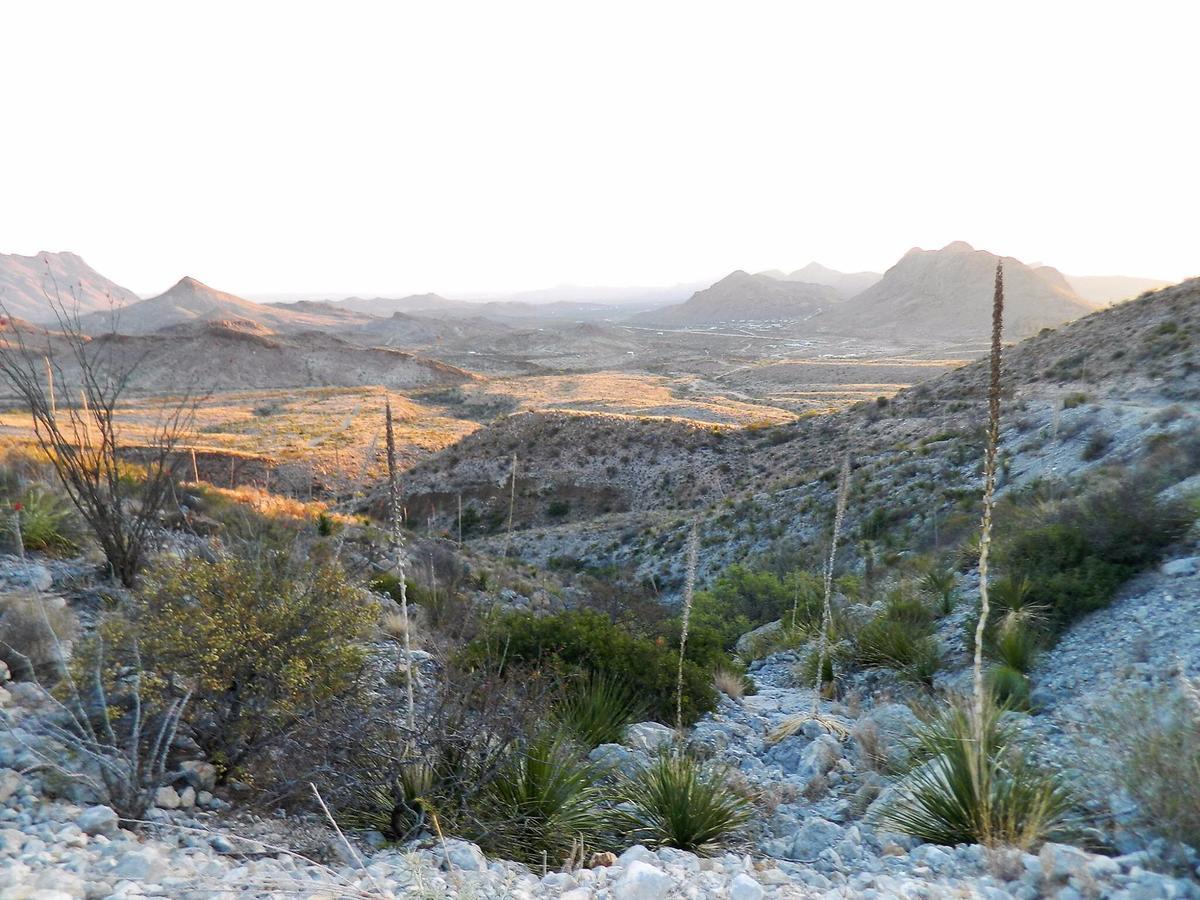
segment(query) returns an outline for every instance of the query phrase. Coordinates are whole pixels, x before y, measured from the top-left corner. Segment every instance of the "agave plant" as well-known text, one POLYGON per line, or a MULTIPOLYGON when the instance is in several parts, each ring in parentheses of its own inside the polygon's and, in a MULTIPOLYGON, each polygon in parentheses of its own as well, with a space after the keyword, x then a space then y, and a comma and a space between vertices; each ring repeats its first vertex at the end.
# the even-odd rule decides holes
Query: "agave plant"
POLYGON ((626 727, 637 719, 642 709, 634 692, 626 683, 615 677, 593 674, 578 678, 568 683, 563 699, 556 705, 553 715, 562 728, 589 750, 603 744, 620 742, 626 727))
POLYGON ((1003 709, 992 702, 984 702, 982 719, 977 723, 972 708, 955 703, 938 718, 918 729, 914 736, 914 757, 921 760, 900 783, 894 799, 879 816, 880 824, 930 843, 949 845, 972 843, 1028 848, 1059 834, 1064 828, 1072 800, 1058 777, 1029 766, 1015 745, 1013 728, 1002 720, 1003 709))
POLYGON ((617 823, 630 838, 650 846, 669 846, 703 855, 715 854, 748 821, 751 811, 750 802, 731 788, 727 767, 705 765, 686 753, 669 752, 659 756, 624 785, 622 795, 626 803, 617 814, 617 823))
POLYGON ((478 841, 484 849, 503 857, 531 864, 541 864, 547 859, 556 866, 581 845, 595 848, 602 839, 607 821, 601 802, 602 796, 597 767, 578 755, 576 746, 561 735, 546 731, 533 737, 523 746, 515 747, 481 792, 472 814, 477 821, 478 841))

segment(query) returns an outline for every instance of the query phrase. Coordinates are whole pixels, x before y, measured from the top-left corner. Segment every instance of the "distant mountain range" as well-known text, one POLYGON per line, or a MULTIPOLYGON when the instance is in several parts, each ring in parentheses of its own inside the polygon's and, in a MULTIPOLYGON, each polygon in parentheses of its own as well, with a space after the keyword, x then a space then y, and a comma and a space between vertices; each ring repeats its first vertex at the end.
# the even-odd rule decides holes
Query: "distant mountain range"
POLYGON ((251 324, 260 332, 281 333, 311 330, 337 330, 355 327, 368 321, 368 317, 348 309, 339 309, 326 304, 307 302, 277 306, 260 304, 214 289, 188 275, 159 296, 129 304, 115 311, 94 312, 79 319, 84 333, 102 334, 114 331, 130 335, 142 335, 196 323, 217 322, 251 324))
POLYGON ((31 256, 0 254, 0 304, 8 315, 43 324, 56 322, 55 304, 59 304, 68 315, 81 315, 137 302, 138 298, 134 293, 102 276, 73 252, 43 252, 31 256))
POLYGON ((778 280, 801 282, 831 286, 843 297, 850 298, 860 293, 880 280, 883 275, 873 272, 844 273, 824 266, 814 261, 802 268, 790 273, 774 270, 762 273, 778 280))
POLYGON ((832 286, 779 279, 768 274, 750 274, 739 269, 709 287, 694 294, 684 303, 655 309, 633 317, 630 321, 639 324, 671 326, 695 326, 745 320, 796 320, 812 318, 828 311, 843 301, 843 296, 832 286))
MULTIPOLYGON (((35 256, 0 255, 0 300, 10 316, 40 324, 53 324, 56 317, 47 295, 60 297, 78 315, 85 332, 98 335, 115 330, 132 336, 168 332, 178 335, 212 322, 241 333, 263 335, 324 331, 383 345, 412 346, 467 339, 485 343, 503 336, 506 328, 535 328, 553 322, 624 320, 643 326, 688 328, 740 322, 785 321, 800 323, 815 334, 884 338, 917 343, 972 341, 987 337, 996 255, 957 241, 937 250, 912 249, 883 275, 870 272, 842 273, 814 262, 794 272, 771 271, 753 274, 738 270, 682 300, 687 284, 664 288, 555 288, 523 295, 529 299, 462 300, 431 293, 397 298, 355 298, 326 302, 258 303, 212 288, 188 276, 159 296, 143 300, 96 272, 73 253, 40 253, 35 256), (683 301, 636 312, 640 303, 661 302, 665 298, 683 301)), ((1065 276, 1056 269, 1006 257, 1006 339, 1014 340, 1083 315, 1096 307, 1166 285, 1167 281, 1119 276, 1065 276)))

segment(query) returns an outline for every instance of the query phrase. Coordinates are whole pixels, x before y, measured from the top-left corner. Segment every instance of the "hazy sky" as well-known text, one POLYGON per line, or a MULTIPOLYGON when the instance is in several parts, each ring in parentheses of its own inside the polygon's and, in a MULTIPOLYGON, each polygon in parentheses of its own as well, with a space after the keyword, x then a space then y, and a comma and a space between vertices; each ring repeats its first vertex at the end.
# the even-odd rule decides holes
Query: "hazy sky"
POLYGON ((1200 2, 700 2, 345 2, 63 3, 41 0, 0 6, 0 253, 71 248, 116 281, 144 294, 164 289, 185 273, 234 293, 499 291, 559 284, 664 284, 719 276, 733 269, 797 268, 813 258, 840 269, 883 269, 911 246, 936 247, 956 239, 1077 274, 1128 274, 1178 278, 1200 272, 1200 77, 1195 52, 1200 2))

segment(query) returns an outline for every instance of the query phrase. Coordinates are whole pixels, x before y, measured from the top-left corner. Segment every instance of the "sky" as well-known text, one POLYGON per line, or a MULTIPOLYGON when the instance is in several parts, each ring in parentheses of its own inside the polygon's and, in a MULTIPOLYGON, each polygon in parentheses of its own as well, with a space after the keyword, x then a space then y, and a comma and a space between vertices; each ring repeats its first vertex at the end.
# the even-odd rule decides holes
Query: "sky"
POLYGON ((161 292, 185 274, 242 295, 440 292, 452 296, 572 284, 661 285, 713 279, 733 270, 796 269, 813 259, 842 270, 884 269, 912 246, 932 248, 957 240, 1075 274, 1122 274, 1176 279, 1200 273, 1200 122, 1194 41, 1200 30, 1200 4, 1185 2, 740 2, 338 2, 72 3, 41 0, 0 6, 0 252, 76 251, 106 276, 144 295, 161 292))

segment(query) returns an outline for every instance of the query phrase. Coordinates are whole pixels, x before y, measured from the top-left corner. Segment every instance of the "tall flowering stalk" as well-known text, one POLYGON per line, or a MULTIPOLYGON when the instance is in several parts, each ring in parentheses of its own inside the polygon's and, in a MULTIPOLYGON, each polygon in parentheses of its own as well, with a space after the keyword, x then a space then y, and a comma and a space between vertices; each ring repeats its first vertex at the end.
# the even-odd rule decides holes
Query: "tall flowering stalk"
POLYGON ((687 541, 685 579, 683 597, 680 644, 677 677, 676 728, 681 735, 683 730, 682 704, 684 661, 694 595, 698 557, 698 529, 693 521, 687 541))
POLYGON ((985 459, 983 508, 981 526, 979 567, 980 589, 980 611, 975 633, 973 671, 973 713, 977 739, 982 743, 982 734, 986 696, 982 664, 984 636, 990 610, 988 578, 989 556, 992 532, 997 453, 1000 424, 1000 408, 1003 308, 1004 304, 1002 264, 998 262, 996 267, 992 322, 988 408, 987 446, 985 459))
POLYGON ((851 468, 850 457, 848 453, 844 458, 839 480, 830 550, 824 573, 823 608, 818 650, 817 669, 815 679, 813 707, 813 716, 818 716, 823 673, 829 654, 829 636, 832 614, 831 604, 834 566, 847 506, 851 468))
POLYGON ((402 527, 402 514, 392 413, 389 398, 385 403, 386 429, 386 448, 388 475, 388 487, 390 536, 395 557, 400 593, 401 613, 404 633, 403 640, 407 668, 406 689, 407 724, 410 729, 415 727, 414 676, 411 649, 410 623, 407 596, 406 557, 402 527))

